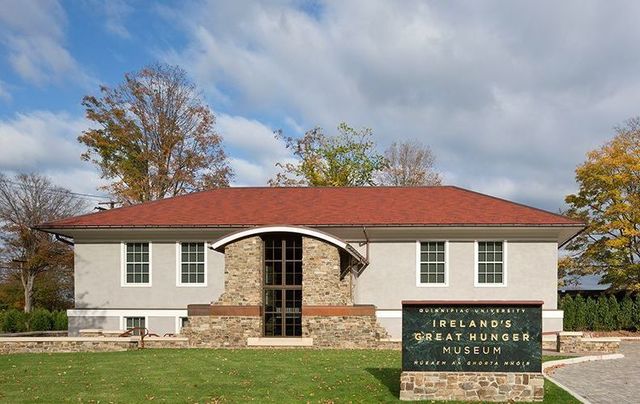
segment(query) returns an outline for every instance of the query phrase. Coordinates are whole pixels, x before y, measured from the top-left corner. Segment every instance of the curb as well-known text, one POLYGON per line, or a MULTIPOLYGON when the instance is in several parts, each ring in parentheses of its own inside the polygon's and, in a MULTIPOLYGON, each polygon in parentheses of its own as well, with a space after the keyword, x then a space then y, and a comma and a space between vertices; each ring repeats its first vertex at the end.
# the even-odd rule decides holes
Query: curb
POLYGON ((581 402, 585 404, 592 404, 588 400, 573 390, 564 385, 546 373, 547 370, 558 366, 574 364, 595 361, 620 359, 624 358, 624 354, 605 354, 603 355, 593 355, 550 361, 542 363, 542 372, 545 378, 549 380, 581 402))

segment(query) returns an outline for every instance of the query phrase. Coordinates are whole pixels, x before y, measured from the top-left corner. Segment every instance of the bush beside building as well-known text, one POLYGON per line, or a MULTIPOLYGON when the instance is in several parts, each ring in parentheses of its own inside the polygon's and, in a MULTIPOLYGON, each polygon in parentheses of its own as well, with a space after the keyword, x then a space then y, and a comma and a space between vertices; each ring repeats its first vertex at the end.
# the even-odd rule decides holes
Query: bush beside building
POLYGON ((50 311, 46 309, 35 309, 32 313, 27 313, 14 309, 4 311, 0 311, 0 332, 5 333, 12 333, 34 331, 67 331, 68 322, 66 311, 50 311))
POLYGON ((560 301, 560 309, 564 311, 564 329, 568 331, 614 331, 618 330, 635 331, 640 331, 640 293, 633 300, 629 294, 618 300, 614 295, 606 296, 602 295, 597 298, 589 297, 585 298, 580 295, 573 297, 569 295, 565 295, 560 301))

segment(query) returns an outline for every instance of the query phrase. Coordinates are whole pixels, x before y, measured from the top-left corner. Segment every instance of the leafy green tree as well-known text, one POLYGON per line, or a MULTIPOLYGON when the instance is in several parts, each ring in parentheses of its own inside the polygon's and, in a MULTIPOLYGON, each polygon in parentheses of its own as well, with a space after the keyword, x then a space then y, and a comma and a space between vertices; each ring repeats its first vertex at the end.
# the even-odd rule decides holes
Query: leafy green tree
POLYGON ((128 204, 150 201, 205 189, 228 186, 233 174, 227 157, 222 147, 222 139, 214 130, 215 119, 211 110, 202 100, 194 84, 188 79, 185 71, 177 66, 154 64, 134 73, 126 74, 123 82, 114 88, 101 86, 101 97, 85 96, 82 102, 88 119, 97 125, 86 131, 77 139, 88 148, 81 158, 95 163, 101 171, 102 177, 111 181, 104 189, 128 204))
POLYGON ((287 148, 291 150, 297 161, 293 163, 284 163, 280 162, 275 165, 281 170, 275 177, 269 180, 270 186, 362 186, 375 185, 374 174, 384 168, 387 164, 385 158, 376 151, 371 129, 356 130, 342 122, 338 127, 338 134, 334 136, 325 135, 321 128, 315 128, 309 131, 301 138, 284 136, 281 131, 275 135, 284 141, 287 148))
POLYGON ((617 128, 615 137, 599 149, 589 152, 586 161, 576 169, 576 179, 579 185, 579 191, 565 198, 570 207, 567 213, 573 217, 586 221, 588 228, 565 247, 571 252, 567 266, 569 274, 602 274, 602 283, 611 284, 614 290, 640 291, 640 116, 626 122, 624 126, 617 128))

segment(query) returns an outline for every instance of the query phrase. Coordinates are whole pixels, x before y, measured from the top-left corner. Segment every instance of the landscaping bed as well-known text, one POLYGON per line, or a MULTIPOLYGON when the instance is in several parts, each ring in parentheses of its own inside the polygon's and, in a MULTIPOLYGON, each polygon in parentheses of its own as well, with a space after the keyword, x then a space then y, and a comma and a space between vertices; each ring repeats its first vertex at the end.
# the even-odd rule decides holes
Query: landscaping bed
MULTIPOLYGON (((149 401, 194 403, 247 402, 391 402, 398 401, 401 353, 397 351, 375 350, 265 350, 151 349, 126 352, 5 355, 0 362, 0 401, 13 403, 52 402, 117 402, 121 403, 149 401)), ((572 397, 548 381, 545 385, 545 403, 576 403, 572 397)))

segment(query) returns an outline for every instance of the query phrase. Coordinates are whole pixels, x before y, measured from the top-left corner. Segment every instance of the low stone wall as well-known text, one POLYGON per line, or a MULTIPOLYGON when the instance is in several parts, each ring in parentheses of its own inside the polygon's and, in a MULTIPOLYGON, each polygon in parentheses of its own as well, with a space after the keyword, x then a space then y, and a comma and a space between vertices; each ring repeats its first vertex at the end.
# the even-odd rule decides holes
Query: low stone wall
POLYGON ((389 336, 385 329, 378 324, 375 316, 302 316, 302 323, 303 337, 312 337, 314 342, 314 347, 323 348, 345 348, 349 349, 358 348, 380 348, 381 344, 380 339, 389 339, 389 336))
POLYGON ((110 352, 134 350, 138 348, 138 341, 130 338, 99 338, 83 337, 79 338, 69 337, 20 337, 18 338, 0 338, 0 354, 27 353, 48 353, 71 352, 110 352))
POLYGON ((620 349, 620 338, 607 337, 597 338, 586 338, 582 332, 560 332, 558 335, 557 348, 558 352, 563 353, 618 353, 620 349))
MULTIPOLYGON (((107 337, 16 337, 12 338, 0 338, 0 354, 29 353, 58 353, 81 352, 114 352, 136 350, 140 348, 141 346, 139 337, 121 337, 117 338, 107 337)), ((187 338, 162 337, 158 338, 154 337, 144 338, 144 348, 189 348, 189 342, 187 338)))
POLYGON ((251 316, 190 316, 188 326, 184 327, 181 334, 189 339, 189 345, 193 347, 206 347, 210 348, 223 347, 227 347, 234 348, 247 346, 247 339, 250 337, 262 337, 261 322, 261 317, 251 316))
POLYGON ((462 372, 418 372, 409 371, 401 373, 400 400, 453 400, 502 402, 507 401, 542 401, 544 397, 544 376, 540 373, 496 373, 484 372, 480 373, 462 372))

